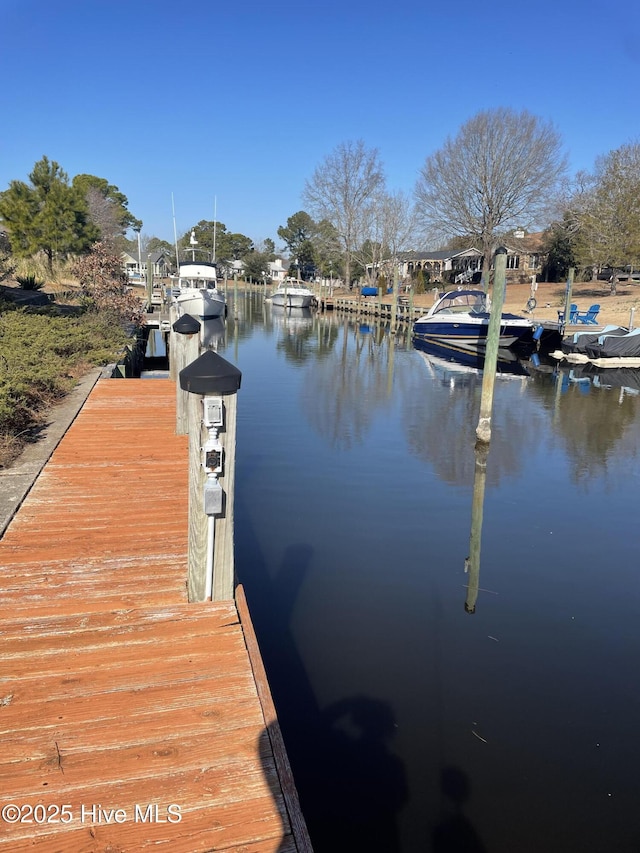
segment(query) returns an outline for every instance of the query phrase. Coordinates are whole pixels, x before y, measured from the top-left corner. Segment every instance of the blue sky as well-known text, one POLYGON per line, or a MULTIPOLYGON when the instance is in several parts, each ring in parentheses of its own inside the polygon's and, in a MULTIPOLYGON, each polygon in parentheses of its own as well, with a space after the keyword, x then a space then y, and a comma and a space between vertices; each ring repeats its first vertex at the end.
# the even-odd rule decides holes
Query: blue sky
POLYGON ((13 179, 26 180, 35 162, 45 155, 58 162, 70 177, 84 172, 108 179, 128 197, 130 211, 143 221, 143 233, 173 241, 172 193, 179 234, 201 219, 213 219, 215 197, 219 222, 258 241, 271 237, 278 245, 277 228, 302 207, 301 191, 316 167, 341 142, 360 139, 380 153, 390 190, 411 193, 423 161, 478 111, 500 106, 524 109, 554 123, 565 144, 571 171, 593 168, 596 157, 640 137, 640 4, 635 0, 538 0, 537 4, 472 0, 399 0, 395 3, 327 0, 316 3, 253 0, 170 2, 166 0, 0 0, 0 191, 13 179))

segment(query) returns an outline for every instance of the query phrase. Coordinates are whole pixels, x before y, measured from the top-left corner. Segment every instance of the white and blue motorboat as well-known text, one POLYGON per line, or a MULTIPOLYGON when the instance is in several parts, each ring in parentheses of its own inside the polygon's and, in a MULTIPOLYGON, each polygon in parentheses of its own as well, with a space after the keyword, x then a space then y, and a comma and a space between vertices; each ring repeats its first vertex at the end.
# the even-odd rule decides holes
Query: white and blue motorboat
MULTIPOLYGON (((477 348, 485 346, 490 316, 490 306, 488 297, 482 290, 468 289, 460 289, 442 294, 426 314, 415 321, 413 328, 414 337, 418 339, 445 344, 477 348)), ((533 332, 533 324, 529 319, 504 312, 501 316, 499 343, 499 347, 508 348, 525 336, 533 332)))

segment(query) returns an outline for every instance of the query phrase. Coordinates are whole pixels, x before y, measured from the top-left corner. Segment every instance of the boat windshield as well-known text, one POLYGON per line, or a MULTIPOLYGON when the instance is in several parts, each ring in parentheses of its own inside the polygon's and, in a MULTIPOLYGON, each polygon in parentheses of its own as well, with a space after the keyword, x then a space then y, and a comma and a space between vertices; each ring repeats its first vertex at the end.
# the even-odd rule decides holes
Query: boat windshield
POLYGON ((480 291, 462 291, 449 293, 441 301, 434 313, 481 313, 487 311, 486 295, 480 291))

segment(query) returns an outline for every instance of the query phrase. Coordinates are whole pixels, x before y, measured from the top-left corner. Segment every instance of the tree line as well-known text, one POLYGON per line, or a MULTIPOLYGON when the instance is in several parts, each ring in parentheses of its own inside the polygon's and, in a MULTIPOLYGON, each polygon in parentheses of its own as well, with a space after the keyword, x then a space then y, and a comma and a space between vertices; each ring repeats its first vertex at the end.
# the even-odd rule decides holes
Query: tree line
MULTIPOLYGON (((389 191, 379 151, 359 140, 340 143, 313 171, 301 192, 304 209, 296 212, 276 231, 296 275, 302 278, 340 278, 348 283, 380 269, 383 261, 396 258, 401 252, 475 245, 482 252, 486 271, 497 246, 517 229, 542 231, 541 253, 547 258, 543 276, 556 281, 574 266, 586 277, 594 277, 604 268, 620 269, 640 267, 640 143, 632 142, 599 157, 593 170, 569 177, 561 137, 552 124, 526 111, 498 108, 477 113, 426 159, 418 172, 412 194, 389 191)), ((59 164, 44 157, 34 167, 27 182, 14 180, 0 196, 0 218, 8 233, 11 253, 19 258, 42 252, 51 271, 56 259, 86 254, 97 240, 136 255, 142 242, 144 254, 164 249, 171 259, 176 247, 158 238, 141 236, 142 223, 129 211, 127 197, 104 178, 81 174, 70 180, 59 164)), ((268 274, 268 263, 276 258, 276 244, 270 237, 257 245, 246 235, 228 230, 224 223, 201 220, 178 239, 178 249, 188 249, 193 231, 199 247, 222 262, 241 261, 246 277, 260 282, 268 274)))

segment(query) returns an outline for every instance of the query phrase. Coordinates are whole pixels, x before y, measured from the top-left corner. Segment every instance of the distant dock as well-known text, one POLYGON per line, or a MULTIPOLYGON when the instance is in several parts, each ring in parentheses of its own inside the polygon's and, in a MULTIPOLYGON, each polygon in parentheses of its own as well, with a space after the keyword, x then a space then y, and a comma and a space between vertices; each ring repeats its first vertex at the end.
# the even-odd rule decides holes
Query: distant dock
MULTIPOLYGON (((393 319, 393 302, 386 300, 380 301, 374 297, 362 297, 322 296, 319 301, 320 309, 324 311, 329 310, 341 311, 359 316, 376 317, 380 319, 393 319)), ((400 297, 397 302, 395 313, 396 322, 412 322, 424 315, 426 308, 413 306, 408 298, 400 297)))

